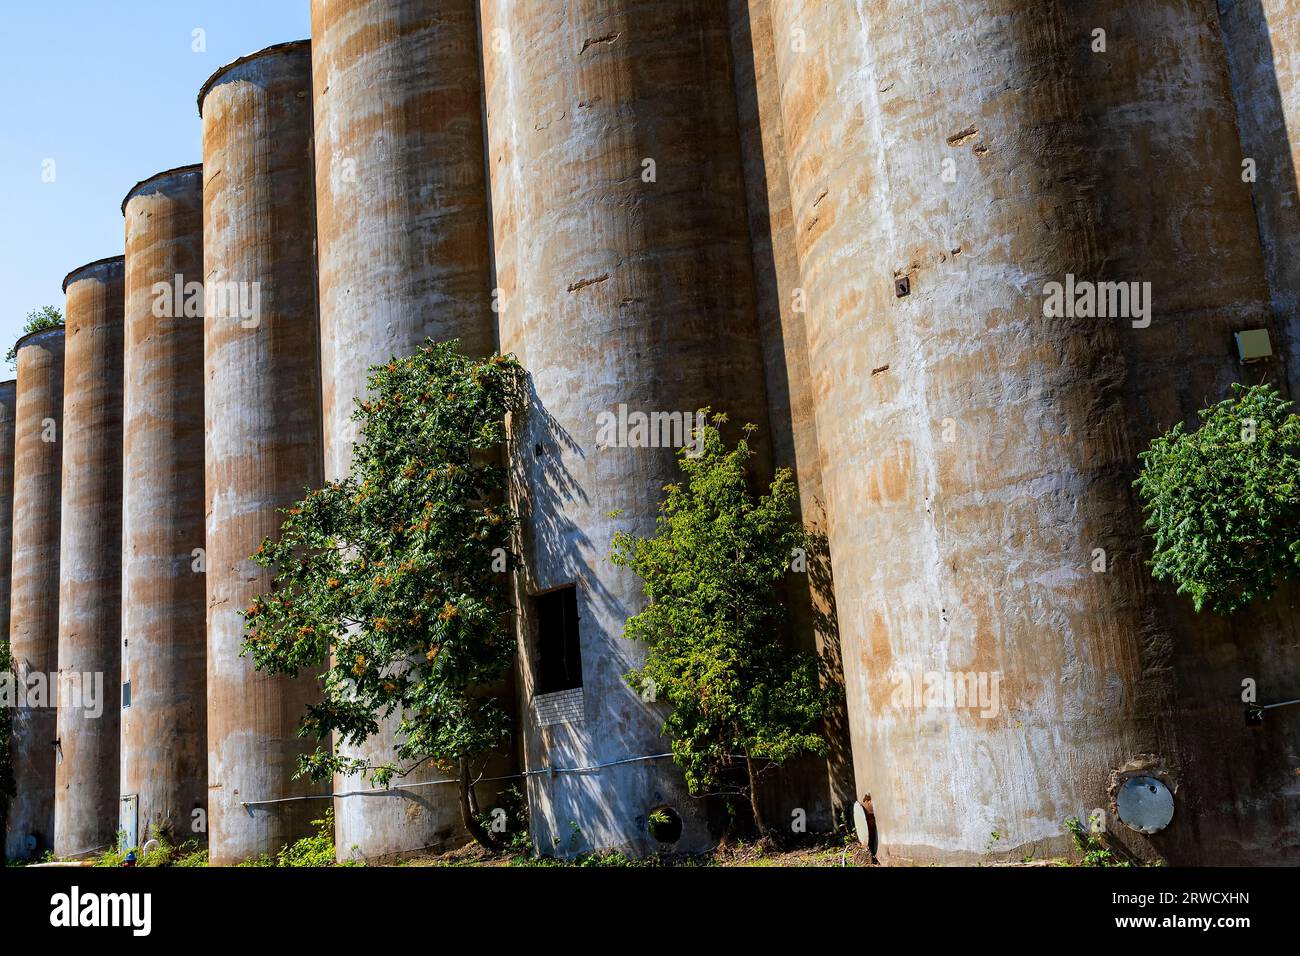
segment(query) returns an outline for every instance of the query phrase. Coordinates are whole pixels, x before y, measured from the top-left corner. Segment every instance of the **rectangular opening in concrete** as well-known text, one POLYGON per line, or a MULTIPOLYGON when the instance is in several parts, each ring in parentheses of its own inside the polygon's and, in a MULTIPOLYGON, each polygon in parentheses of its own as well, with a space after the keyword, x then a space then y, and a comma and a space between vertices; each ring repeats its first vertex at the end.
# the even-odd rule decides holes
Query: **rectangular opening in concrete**
POLYGON ((537 694, 545 694, 582 687, 582 673, 576 595, 576 586, 569 585, 533 598, 538 631, 538 677, 537 694))

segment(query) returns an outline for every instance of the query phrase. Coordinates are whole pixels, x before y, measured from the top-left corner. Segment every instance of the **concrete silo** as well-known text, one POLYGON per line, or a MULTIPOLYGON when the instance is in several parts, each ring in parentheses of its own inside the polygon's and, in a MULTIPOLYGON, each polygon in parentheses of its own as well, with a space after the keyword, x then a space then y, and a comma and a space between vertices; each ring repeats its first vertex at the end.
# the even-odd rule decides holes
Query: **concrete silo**
POLYGON ((204 84, 198 98, 203 127, 205 316, 204 320, 207 595, 208 786, 210 861, 221 866, 274 850, 310 831, 310 821, 323 809, 319 800, 292 799, 329 792, 325 786, 293 777, 298 757, 315 744, 296 736, 300 721, 319 689, 312 674, 291 680, 255 672, 250 658, 240 656, 244 635, 243 611, 255 596, 268 590, 272 576, 249 559, 264 537, 277 534, 282 518, 277 512, 321 484, 322 470, 315 252, 310 43, 301 41, 273 46, 224 66, 204 84))
MULTIPOLYGON (((797 646, 820 652, 833 676, 841 670, 829 557, 824 546, 826 522, 821 463, 805 331, 806 299, 799 274, 770 13, 770 0, 729 0, 728 6, 739 131, 754 277, 756 314, 763 351, 774 466, 791 468, 798 482, 802 517, 816 544, 804 574, 791 575, 786 600, 791 615, 792 637, 797 646)), ((836 807, 842 810, 854 801, 851 756, 848 752, 847 713, 840 706, 825 727, 830 749, 829 762, 809 757, 783 768, 780 778, 764 788, 770 796, 768 818, 788 820, 793 807, 806 810, 810 826, 823 830, 831 825, 836 807)))
POLYGON ((123 452, 121 797, 123 827, 141 843, 163 833, 177 843, 193 837, 206 840, 207 781, 204 479, 202 166, 195 165, 162 172, 136 185, 122 202, 125 221, 125 294, 123 452))
POLYGON ((0 631, 7 643, 9 626, 10 589, 12 532, 12 512, 14 477, 14 448, 16 401, 16 380, 0 381, 0 631))
POLYGON ((1264 664, 1254 655, 1296 641, 1296 622, 1283 614, 1261 627, 1192 618, 1186 601, 1151 583, 1131 481, 1146 441, 1245 378, 1233 345, 1233 331, 1272 327, 1249 194, 1242 182, 1214 4, 1169 0, 1129 3, 883 3, 867 17, 856 5, 773 0, 773 26, 801 277, 808 295, 808 333, 859 792, 872 791, 882 846, 898 857, 950 860, 979 857, 996 829, 1007 851, 1059 846, 1065 818, 1113 808, 1116 785, 1137 772, 1162 780, 1178 801, 1173 826, 1145 841, 1112 818, 1111 826, 1141 853, 1164 853, 1177 862, 1242 859, 1266 844, 1269 825, 1234 820, 1249 800, 1286 804, 1275 755, 1262 765, 1241 716, 1240 681, 1257 662, 1275 678, 1289 663, 1264 664), (1101 282, 1129 283, 1104 310, 1083 303, 1101 282), (944 692, 974 679, 975 700, 944 692), (1065 287, 1080 291, 1062 311, 1065 287))
POLYGON ((56 757, 55 854, 60 857, 78 856, 113 844, 118 822, 121 605, 122 410, 123 258, 119 255, 78 268, 63 281, 66 295, 65 334, 58 656, 59 688, 57 723, 59 746, 56 757))
MULTIPOLYGON (((492 314, 476 5, 472 0, 312 0, 312 37, 325 478, 330 481, 348 474, 357 425, 350 418, 371 366, 414 351, 427 339, 459 339, 466 354, 487 355, 495 348, 495 322, 492 314)), ((455 788, 437 771, 427 767, 401 778, 402 791, 344 796, 335 799, 337 842, 341 856, 379 857, 422 848, 445 848, 465 841, 455 788)), ((395 717, 360 748, 339 745, 340 752, 382 763, 394 760, 395 717)), ((336 792, 358 791, 370 786, 358 777, 336 778, 336 792)), ((487 776, 509 770, 505 758, 487 776)))
POLYGON ((613 567, 606 556, 615 530, 652 533, 663 486, 678 475, 672 443, 614 431, 598 446, 601 425, 622 414, 691 414, 705 404, 738 422, 766 423, 763 364, 756 326, 725 5, 693 1, 519 6, 496 0, 480 6, 501 346, 517 354, 531 373, 532 403, 514 440, 524 526, 522 725, 527 769, 540 772, 528 781, 534 841, 544 851, 569 854, 593 848, 659 849, 646 824, 649 813, 666 805, 683 823, 678 850, 700 849, 712 843, 704 802, 689 798, 678 770, 666 758, 659 705, 641 700, 623 680, 645 651, 622 637, 625 619, 645 605, 640 579, 613 567))
MULTIPOLYGON (((11 570, 12 520, 14 461, 14 426, 16 407, 16 381, 0 382, 0 633, 2 642, 7 646, 9 638, 9 607, 11 570)), ((0 716, 0 721, 5 721, 7 727, 13 711, 7 709, 0 716)), ((0 674, 0 680, 6 679, 0 674)), ((8 687, 0 684, 7 691, 8 687)))
POLYGON ((13 713, 12 757, 15 791, 6 819, 5 854, 7 859, 29 859, 53 849, 54 833, 56 712, 54 706, 57 677, 59 565, 64 330, 59 328, 30 333, 18 341, 14 443, 13 498, 9 637, 13 662, 25 700, 13 713))

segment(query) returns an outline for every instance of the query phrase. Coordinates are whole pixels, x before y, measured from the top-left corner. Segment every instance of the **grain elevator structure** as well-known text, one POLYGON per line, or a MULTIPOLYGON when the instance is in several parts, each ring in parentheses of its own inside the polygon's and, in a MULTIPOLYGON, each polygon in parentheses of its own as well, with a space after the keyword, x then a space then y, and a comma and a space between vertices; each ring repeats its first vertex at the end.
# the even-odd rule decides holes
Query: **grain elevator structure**
MULTIPOLYGON (((74 272, 67 325, 19 341, 16 383, 0 386, 0 567, 15 667, 34 681, 102 672, 112 714, 92 726, 66 703, 14 707, 16 795, 6 822, 6 855, 83 854, 116 832, 206 839, 215 865, 276 852, 334 806, 337 857, 380 861, 464 843, 454 780, 425 766, 384 792, 355 777, 318 785, 294 777, 296 759, 316 745, 297 731, 318 682, 261 675, 241 653, 244 609, 271 581, 249 557, 305 489, 348 474, 368 368, 432 340, 458 339, 467 354, 513 353, 527 369, 527 406, 510 419, 511 502, 521 517, 513 582, 518 662, 510 688, 516 735, 483 769, 487 807, 508 784, 527 795, 532 845, 540 853, 705 851, 726 823, 717 800, 689 794, 662 732, 665 703, 635 694, 625 679, 645 653, 622 634, 645 600, 640 581, 608 560, 615 532, 651 533, 681 442, 601 437, 606 416, 725 414, 728 434, 755 423, 754 487, 790 467, 816 548, 782 586, 790 622, 771 639, 818 651, 845 694, 825 728, 831 753, 785 766, 764 790, 769 821, 852 828, 855 805, 870 793, 884 861, 969 864, 994 853, 1016 858, 1068 852, 1067 818, 1092 819, 1137 858, 1183 864, 1294 864, 1300 857, 1293 710, 1245 721, 1242 686, 1273 702, 1300 696, 1300 586, 1227 618, 1201 613, 1149 573, 1150 542, 1133 481, 1148 442, 1243 383, 1268 382, 1300 398, 1300 222, 1296 207, 1300 82, 1291 66, 1298 16, 1291 2, 890 0, 872 5, 811 0, 572 0, 310 0, 312 39, 275 45, 222 67, 199 91, 202 164, 153 175, 126 196, 126 258, 74 272)), ((395 719, 364 745, 335 741, 341 754, 391 760, 395 719)))

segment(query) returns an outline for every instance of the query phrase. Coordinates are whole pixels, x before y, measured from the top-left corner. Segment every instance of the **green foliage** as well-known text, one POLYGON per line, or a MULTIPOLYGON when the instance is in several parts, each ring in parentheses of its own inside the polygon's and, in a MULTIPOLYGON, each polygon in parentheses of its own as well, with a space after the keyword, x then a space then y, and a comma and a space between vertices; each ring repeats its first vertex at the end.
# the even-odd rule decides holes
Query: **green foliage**
POLYGON ((1066 818, 1065 824, 1076 849, 1081 856, 1081 865, 1087 867, 1131 867, 1132 863, 1116 856, 1100 838, 1089 832, 1077 817, 1066 818))
POLYGON ((526 797, 521 786, 517 784, 505 788, 499 793, 493 806, 479 813, 479 825, 491 833, 495 820, 493 811, 500 810, 505 812, 505 833, 500 845, 501 851, 513 854, 531 854, 532 846, 529 830, 529 810, 526 797))
MULTIPOLYGON (((64 326, 64 318, 61 310, 54 306, 47 305, 28 313, 22 334, 24 336, 33 332, 40 331, 50 328, 60 328, 64 326)), ((10 348, 5 357, 11 368, 15 366, 16 360, 16 344, 10 348)))
MULTIPOLYGON (((317 828, 317 832, 285 846, 274 856, 264 853, 257 857, 239 863, 238 867, 275 868, 326 867, 338 865, 345 866, 362 865, 355 860, 336 864, 334 835, 335 827, 333 811, 330 807, 321 819, 313 820, 312 824, 317 828)), ((179 865, 206 865, 197 863, 178 864, 179 865)))
POLYGON ((187 867, 208 865, 208 849, 197 840, 187 840, 179 846, 174 845, 165 834, 155 837, 145 844, 149 849, 125 845, 126 832, 119 829, 114 846, 100 854, 94 861, 95 867, 119 867, 123 865, 128 854, 134 852, 136 856, 136 866, 149 868, 178 866, 187 867))
POLYGON ((125 845, 126 830, 118 830, 116 836, 116 840, 111 847, 94 859, 94 867, 119 867, 123 865, 129 853, 134 852, 139 858, 139 848, 133 846, 129 847, 125 845))
POLYGON ((320 780, 334 773, 368 773, 379 787, 428 759, 445 769, 495 748, 511 733, 507 713, 483 690, 505 676, 514 656, 509 579, 504 565, 517 518, 502 502, 508 474, 499 462, 507 414, 522 398, 523 370, 511 356, 471 359, 457 352, 457 343, 429 343, 413 355, 370 369, 368 400, 358 401, 352 418, 361 425, 349 476, 317 490, 286 512, 279 540, 266 539, 253 559, 276 573, 271 592, 256 599, 245 613, 248 634, 245 644, 259 670, 292 675, 323 670, 323 700, 305 715, 302 733, 323 741, 318 750, 300 761, 300 771, 320 780), (399 714, 397 761, 373 765, 331 753, 331 734, 356 745, 378 732, 380 720, 399 714))
POLYGON ((649 605, 626 622, 625 636, 648 644, 646 664, 626 676, 632 687, 670 705, 663 732, 671 738, 673 755, 694 795, 717 790, 733 754, 778 764, 805 753, 824 754, 827 746, 818 726, 835 701, 839 688, 821 684, 817 655, 788 649, 781 640, 784 609, 778 595, 796 548, 808 550, 808 537, 797 516, 797 490, 789 469, 779 469, 767 493, 756 498, 749 488, 749 464, 753 454, 746 437, 728 449, 717 427, 726 419, 718 415, 697 435, 698 456, 685 449, 678 455, 683 481, 666 487, 654 537, 639 539, 620 531, 614 538, 610 560, 642 577, 649 605))
POLYGON ((1270 598, 1281 582, 1295 574, 1300 561, 1300 420, 1291 411, 1291 404, 1270 385, 1246 387, 1234 383, 1232 397, 1200 412, 1202 425, 1188 432, 1181 423, 1155 440, 1140 457, 1144 466, 1136 483, 1154 542, 1154 558, 1149 564, 1156 579, 1174 581, 1179 593, 1189 594, 1198 613, 1206 607, 1219 614, 1229 614, 1258 599, 1270 598))
POLYGON ((318 828, 316 834, 301 839, 282 848, 278 855, 278 867, 316 867, 331 866, 335 864, 334 821, 332 806, 321 819, 315 820, 311 823, 318 828))
POLYGON ((194 841, 188 841, 180 846, 170 865, 176 867, 205 867, 209 865, 209 853, 207 848, 194 841))

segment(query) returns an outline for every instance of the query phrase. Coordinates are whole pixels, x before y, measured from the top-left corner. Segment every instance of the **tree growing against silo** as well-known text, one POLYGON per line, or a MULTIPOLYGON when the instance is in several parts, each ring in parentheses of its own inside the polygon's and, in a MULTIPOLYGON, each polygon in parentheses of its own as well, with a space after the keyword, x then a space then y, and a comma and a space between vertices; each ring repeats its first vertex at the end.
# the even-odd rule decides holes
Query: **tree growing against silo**
POLYGON ((287 512, 278 540, 266 539, 253 559, 276 572, 272 589, 247 608, 245 651, 263 671, 288 674, 324 669, 322 701, 305 714, 302 733, 317 736, 322 746, 301 761, 300 772, 319 780, 335 773, 365 775, 381 787, 428 761, 459 777, 461 816, 468 831, 484 847, 495 849, 495 839, 478 823, 472 785, 474 766, 510 736, 508 713, 486 691, 506 675, 514 656, 507 552, 517 517, 503 503, 508 474, 500 463, 507 412, 517 407, 522 393, 523 370, 510 355, 477 360, 460 354, 455 343, 429 343, 413 355, 370 369, 367 400, 359 400, 352 418, 360 427, 349 476, 310 493, 287 512), (378 732, 381 719, 399 715, 398 745, 391 761, 376 765, 330 752, 331 734, 358 745, 378 732))
POLYGON ((1179 593, 1188 594, 1198 612, 1205 608, 1227 616, 1255 600, 1271 598, 1281 582, 1300 572, 1300 424, 1289 402, 1271 385, 1244 386, 1234 383, 1232 397, 1200 411, 1201 426, 1187 431, 1181 422, 1154 440, 1140 458, 1144 466, 1136 482, 1155 549, 1150 565, 1154 578, 1174 582, 1179 593))
MULTIPOLYGON (((61 310, 54 306, 47 305, 28 313, 22 332, 23 336, 35 332, 53 328, 63 328, 65 320, 61 310)), ((16 365, 17 346, 11 346, 5 357, 11 369, 16 365)))
POLYGON ((718 416, 697 428, 693 442, 678 454, 683 480, 666 488, 654 535, 645 539, 618 531, 612 544, 610 560, 642 577, 649 604, 626 622, 625 636, 648 644, 645 666, 626 675, 635 690, 669 707, 662 732, 670 738, 673 756, 693 794, 732 793, 747 796, 759 834, 769 831, 760 808, 759 785, 765 770, 805 754, 825 755, 828 746, 820 728, 841 690, 823 679, 818 655, 789 648, 783 641, 784 608, 780 588, 797 555, 809 551, 808 536, 798 517, 796 484, 789 469, 778 470, 767 492, 757 496, 751 490, 749 433, 730 448, 717 428, 726 418, 718 416), (743 783, 731 771, 743 764, 743 783))

